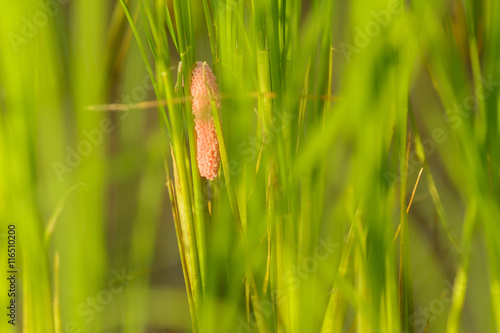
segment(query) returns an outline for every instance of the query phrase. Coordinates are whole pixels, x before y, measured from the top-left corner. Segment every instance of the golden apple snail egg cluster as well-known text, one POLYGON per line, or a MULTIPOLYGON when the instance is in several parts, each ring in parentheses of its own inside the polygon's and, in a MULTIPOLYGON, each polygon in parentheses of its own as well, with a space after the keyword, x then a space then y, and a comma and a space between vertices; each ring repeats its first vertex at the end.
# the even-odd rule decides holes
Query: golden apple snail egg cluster
POLYGON ((211 180, 217 177, 220 161, 219 148, 219 144, 216 133, 210 102, 210 96, 206 86, 208 86, 219 112, 221 107, 220 95, 216 77, 208 65, 198 61, 192 75, 192 80, 190 88, 192 97, 192 112, 194 116, 197 150, 197 162, 199 170, 201 176, 211 180))

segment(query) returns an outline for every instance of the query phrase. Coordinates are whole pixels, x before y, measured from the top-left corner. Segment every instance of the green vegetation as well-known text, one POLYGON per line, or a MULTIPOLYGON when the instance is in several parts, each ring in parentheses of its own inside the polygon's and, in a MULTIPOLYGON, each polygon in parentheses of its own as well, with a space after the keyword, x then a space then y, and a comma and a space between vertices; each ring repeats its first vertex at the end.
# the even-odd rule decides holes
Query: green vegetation
POLYGON ((20 0, 3 4, 0 16, 0 261, 5 277, 16 274, 15 296, 9 296, 10 280, 0 278, 1 332, 190 332, 500 332, 500 204, 499 200, 500 152, 500 1, 308 0, 20 0), (199 176, 190 84, 196 61, 206 62, 218 78, 220 97, 208 90, 221 159, 218 177, 213 182, 199 176), (8 267, 9 231, 15 229, 15 266, 8 267), (8 308, 15 299, 15 325, 9 324, 8 308), (220 114, 215 99, 222 99, 220 114))

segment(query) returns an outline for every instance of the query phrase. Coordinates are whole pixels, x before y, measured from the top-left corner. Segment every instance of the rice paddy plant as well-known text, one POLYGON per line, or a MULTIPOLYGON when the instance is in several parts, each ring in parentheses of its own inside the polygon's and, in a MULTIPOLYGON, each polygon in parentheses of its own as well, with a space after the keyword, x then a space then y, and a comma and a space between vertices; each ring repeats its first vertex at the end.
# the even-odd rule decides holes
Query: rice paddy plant
MULTIPOLYGON (((228 128, 224 136, 219 116, 219 97, 210 93, 215 83, 206 86, 212 106, 215 125, 222 163, 221 180, 207 182, 198 172, 194 157, 204 153, 194 143, 190 96, 187 86, 199 85, 200 65, 194 70, 198 73, 190 77, 196 60, 191 3, 174 3, 172 16, 163 3, 143 3, 141 8, 147 17, 148 40, 156 65, 164 60, 157 47, 166 36, 157 34, 168 24, 171 38, 182 62, 176 84, 172 82, 165 84, 171 91, 157 97, 167 100, 166 123, 173 144, 172 153, 175 181, 169 183, 194 330, 200 325, 209 330, 220 328, 222 323, 213 324, 213 314, 219 306, 214 301, 222 291, 215 292, 206 275, 218 270, 217 256, 211 250, 212 231, 205 226, 221 222, 218 211, 225 200, 231 211, 233 225, 230 237, 236 237, 237 258, 245 263, 238 266, 241 282, 233 292, 245 300, 245 325, 259 331, 341 331, 344 324, 348 299, 354 305, 356 316, 353 326, 362 331, 415 331, 408 219, 407 185, 410 142, 408 138, 409 87, 416 54, 419 31, 413 30, 418 11, 431 10, 424 6, 407 10, 404 2, 391 2, 386 10, 378 9, 385 4, 373 2, 367 10, 354 12, 350 22, 355 26, 366 23, 366 34, 355 36, 371 42, 367 34, 384 34, 383 38, 373 41, 370 53, 342 42, 340 51, 348 58, 360 52, 356 68, 347 66, 344 82, 357 82, 338 89, 341 97, 335 99, 333 88, 333 56, 334 11, 342 8, 332 2, 312 2, 308 17, 301 22, 302 3, 273 1, 234 2, 204 1, 204 8, 213 65, 221 86, 222 115, 233 128, 235 118, 248 125, 236 135, 228 128), (353 158, 353 181, 349 183, 350 197, 345 204, 351 207, 347 241, 334 262, 343 269, 321 276, 316 270, 313 254, 329 223, 342 223, 323 216, 331 214, 325 207, 325 190, 329 185, 328 173, 330 146, 335 142, 339 124, 361 128, 364 134, 353 137, 353 146, 361 152, 353 158), (251 159, 228 161, 229 157, 241 152, 241 145, 229 155, 224 141, 244 142, 245 134, 257 143, 251 159), (400 246, 398 252, 391 244, 394 226, 383 221, 391 220, 388 213, 399 206, 400 246), (398 157, 398 179, 390 178, 383 171, 387 162, 383 159, 393 149, 398 157), (289 273, 309 261, 313 276, 305 281, 294 280, 289 273), (147 12, 167 13, 168 18, 155 20, 147 12), (369 21, 366 13, 376 13, 384 22, 369 21), (395 284, 396 255, 399 255, 399 285, 395 284), (374 89, 377 99, 357 98, 374 89), (399 205, 391 201, 395 186, 399 191, 399 205), (252 101, 235 101, 253 95, 255 114, 251 112, 252 101), (176 106, 167 104, 173 97, 186 102, 176 106), (185 123, 174 123, 179 114, 185 114, 185 123), (251 260, 250 251, 260 253, 260 260, 251 260), (382 74, 375 71, 385 61, 382 74), (390 26, 382 32, 379 24, 390 26)), ((475 35, 472 31, 471 62, 478 90, 481 86, 475 35)), ((230 257, 226 257, 229 281, 238 276, 232 268, 230 257)), ((237 318, 242 315, 242 304, 234 309, 237 318)), ((168 74, 157 72, 156 77, 168 80, 168 74)), ((202 73, 212 72, 204 62, 202 73)), ((468 18, 469 36, 473 27, 468 18)), ((229 327, 240 324, 233 320, 229 327)), ((465 7, 470 16, 473 9, 465 7)))
POLYGON ((313 0, 72 0, 21 0, 5 5, 0 14, 0 221, 0 261, 7 277, 16 274, 15 297, 8 294, 13 282, 0 278, 0 298, 5 314, 1 323, 1 332, 450 332, 499 332, 500 318, 499 173, 500 4, 495 1, 313 0), (15 263, 9 262, 12 228, 16 228, 15 263), (15 303, 15 326, 8 315, 13 299, 15 303))

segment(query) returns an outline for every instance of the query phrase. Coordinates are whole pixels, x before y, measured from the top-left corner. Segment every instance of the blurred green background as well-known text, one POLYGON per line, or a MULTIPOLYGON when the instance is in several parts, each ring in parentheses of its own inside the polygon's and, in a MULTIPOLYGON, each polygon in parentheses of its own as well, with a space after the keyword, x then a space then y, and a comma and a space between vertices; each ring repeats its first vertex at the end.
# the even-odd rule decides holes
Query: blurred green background
MULTIPOLYGON (((17 307, 16 327, 7 323, 4 304, 8 304, 8 280, 0 278, 1 332, 71 332, 190 332, 191 323, 171 208, 165 185, 165 162, 170 160, 170 148, 156 108, 146 107, 142 102, 156 100, 146 68, 119 1, 89 0, 18 0, 14 2, 2 1, 0 12, 0 266, 7 276, 7 225, 16 227, 17 307), (111 104, 133 105, 128 111, 116 111, 111 104), (88 109, 97 105, 109 105, 102 108, 88 109)), ((382 33, 366 36, 370 22, 379 22, 374 14, 391 7, 390 1, 333 1, 331 27, 333 54, 333 94, 337 96, 326 122, 327 134, 322 134, 320 118, 312 118, 296 160, 298 170, 309 170, 316 159, 325 157, 326 177, 310 180, 322 201, 314 215, 325 234, 332 231, 336 243, 342 243, 348 231, 350 204, 359 198, 369 200, 376 191, 387 191, 386 202, 373 211, 373 218, 397 232, 401 207, 399 201, 401 153, 391 133, 411 142, 405 196, 410 197, 420 171, 424 167, 408 217, 415 324, 420 333, 430 317, 430 332, 445 332, 452 305, 452 289, 459 271, 466 271, 467 291, 459 324, 463 332, 495 332, 498 310, 492 303, 500 302, 498 248, 495 242, 498 232, 498 110, 500 78, 500 4, 496 1, 407 1, 407 15, 390 15, 388 24, 379 23, 382 33), (408 112, 409 124, 381 120, 396 118, 394 95, 408 112), (471 98, 479 94, 486 96, 477 106, 471 98)), ((312 29, 321 12, 314 9, 328 1, 302 2, 296 48, 300 64, 286 93, 300 95, 305 74, 305 64, 312 60, 311 80, 330 69, 318 51, 302 46, 302 40, 316 35, 312 29)), ((250 132, 246 119, 252 119, 257 100, 232 98, 233 83, 225 79, 222 90, 230 95, 222 116, 230 157, 243 160, 240 144, 250 132)), ((191 1, 197 59, 213 64, 202 2, 191 1)), ((230 221, 216 227, 227 232, 213 239, 226 244, 213 251, 231 251, 230 221)), ((256 73, 249 74, 231 79, 246 93, 251 93, 256 73)), ((228 0, 223 6, 251 11, 253 1, 228 0)), ((339 265, 340 253, 324 263, 324 284, 331 283, 328 265, 339 265)), ((171 73, 175 78, 179 57, 169 39, 171 73)), ((318 98, 310 103, 320 103, 323 91, 312 82, 309 91, 318 98)), ((346 315, 346 333, 355 317, 355 307, 350 306, 346 315)), ((249 204, 249 221, 260 219, 259 209, 249 204)), ((131 11, 141 27, 136 1, 130 1, 131 11)), ((241 284, 221 278, 214 284, 241 284)), ((230 220, 228 207, 224 209, 220 219, 230 220)), ((246 63, 246 49, 240 47, 241 62, 246 63)), ((231 258, 226 270, 230 271, 239 258, 231 258)), ((232 294, 226 296, 236 303, 245 302, 232 294)), ((236 316, 233 309, 219 316, 236 316)), ((258 195, 265 194, 265 185, 261 184, 258 195)), ((316 197, 306 199, 314 206, 316 197)), ((249 22, 230 22, 236 26, 249 22)), ((315 40, 303 44, 316 46, 315 40)), ((320 302, 325 305, 328 294, 320 302)))

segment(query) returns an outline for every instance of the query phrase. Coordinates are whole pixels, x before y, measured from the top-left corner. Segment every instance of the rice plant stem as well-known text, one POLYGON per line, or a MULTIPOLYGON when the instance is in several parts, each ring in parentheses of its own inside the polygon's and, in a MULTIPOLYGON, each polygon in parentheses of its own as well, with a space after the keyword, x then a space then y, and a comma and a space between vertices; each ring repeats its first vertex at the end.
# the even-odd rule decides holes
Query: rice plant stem
MULTIPOLYGON (((206 81, 205 71, 203 71, 203 78, 205 82, 207 91, 208 91, 209 95, 212 112, 213 119, 219 144, 220 156, 221 160, 228 193, 230 202, 231 210, 234 218, 238 225, 241 225, 241 220, 238 207, 237 201, 236 194, 234 190, 231 177, 228 157, 222 131, 221 124, 218 111, 214 97, 209 86, 206 81)), ((205 62, 203 66, 208 66, 205 62)))

